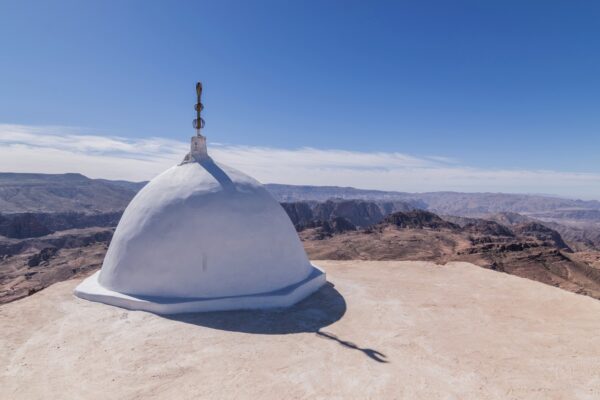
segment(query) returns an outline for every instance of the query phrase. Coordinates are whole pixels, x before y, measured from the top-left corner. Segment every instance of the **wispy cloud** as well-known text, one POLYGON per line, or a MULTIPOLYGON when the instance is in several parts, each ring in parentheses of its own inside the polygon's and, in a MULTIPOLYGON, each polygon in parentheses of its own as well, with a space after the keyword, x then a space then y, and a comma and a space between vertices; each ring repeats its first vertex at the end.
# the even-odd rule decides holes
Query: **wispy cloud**
MULTIPOLYGON (((600 198, 600 173, 586 173, 539 170, 486 169, 464 166, 460 161, 439 156, 417 157, 401 153, 383 152, 358 152, 332 149, 328 150, 311 148, 287 149, 230 145, 211 143, 208 150, 214 159, 242 170, 263 182, 298 184, 352 186, 362 188, 407 191, 436 191, 440 190, 545 193, 586 198, 600 198)), ((0 172, 43 172, 50 173, 79 172, 91 177, 134 180, 147 180, 180 161, 188 150, 188 143, 161 138, 136 139, 108 136, 82 134, 77 129, 61 127, 38 127, 0 124, 0 172)))

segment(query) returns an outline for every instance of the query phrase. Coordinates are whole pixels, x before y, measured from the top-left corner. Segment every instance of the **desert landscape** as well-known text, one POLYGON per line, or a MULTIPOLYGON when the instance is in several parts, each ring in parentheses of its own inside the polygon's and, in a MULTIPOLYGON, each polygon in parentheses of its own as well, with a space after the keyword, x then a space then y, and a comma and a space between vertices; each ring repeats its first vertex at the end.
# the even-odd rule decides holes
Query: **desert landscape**
MULTIPOLYGON (((266 185, 272 194, 279 200, 296 228, 311 259, 358 260, 430 261, 439 264, 455 261, 469 262, 481 267, 530 279, 600 300, 600 202, 571 200, 549 197, 500 194, 433 193, 417 194, 369 191, 349 188, 309 187, 282 185, 266 185)), ((100 267, 114 230, 125 207, 145 182, 110 181, 90 179, 78 174, 53 175, 35 174, 0 174, 0 302, 5 303, 33 294, 56 282, 89 275, 100 267)))
POLYGON ((497 194, 428 194, 382 193, 355 189, 267 185, 296 229, 311 261, 327 273, 327 285, 289 309, 158 315, 90 302, 73 296, 75 285, 100 268, 124 208, 145 183, 88 179, 83 175, 0 174, 0 324, 3 328, 0 343, 0 398, 25 399, 46 397, 100 399, 110 396, 126 399, 155 398, 423 398, 436 399, 459 398, 496 399, 576 398, 591 399, 600 396, 600 343, 595 333, 600 327, 600 253, 595 232, 597 202, 583 202, 547 197, 497 194), (468 206, 454 207, 457 195, 468 206))
POLYGON ((600 2, 264 0, 114 1, 3 1, 0 11, 0 135, 0 400, 74 399, 91 400, 213 399, 600 400, 600 87, 600 2))

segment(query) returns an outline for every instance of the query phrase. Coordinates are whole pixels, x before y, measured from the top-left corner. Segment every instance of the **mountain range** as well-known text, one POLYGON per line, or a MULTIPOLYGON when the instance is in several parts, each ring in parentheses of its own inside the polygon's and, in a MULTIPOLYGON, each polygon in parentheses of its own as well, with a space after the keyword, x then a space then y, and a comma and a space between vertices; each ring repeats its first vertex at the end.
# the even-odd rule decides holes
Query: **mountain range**
MULTIPOLYGON (((425 260, 441 263, 458 260, 471 262, 480 266, 536 280, 600 299, 600 203, 546 196, 493 193, 456 193, 452 192, 418 193, 389 192, 337 187, 300 186, 267 184, 267 188, 281 203, 297 230, 310 257, 314 259, 425 260)), ((100 266, 115 227, 129 201, 147 183, 91 179, 79 174, 18 174, 0 173, 0 303, 17 299, 42 289, 55 282, 88 273, 100 266)))
POLYGON ((91 179, 77 173, 62 174, 0 173, 0 214, 8 214, 32 212, 36 213, 45 212, 51 213, 62 212, 73 212, 89 214, 108 212, 122 211, 137 192, 145 183, 138 183, 122 181, 111 181, 99 179, 91 179))
MULTIPOLYGON (((365 190, 348 187, 322 186, 304 186, 273 184, 265 184, 267 188, 275 198, 282 202, 314 201, 321 202, 334 199, 346 199, 385 202, 401 202, 409 204, 415 208, 424 209, 441 214, 477 217, 500 212, 511 212, 544 218, 600 221, 600 201, 593 200, 587 201, 548 196, 519 194, 440 192, 412 193, 388 191, 365 190)), ((91 179, 77 173, 63 174, 46 174, 0 173, 0 213, 47 212, 76 212, 89 213, 106 212, 123 210, 131 199, 147 182, 114 181, 102 179, 91 179)))

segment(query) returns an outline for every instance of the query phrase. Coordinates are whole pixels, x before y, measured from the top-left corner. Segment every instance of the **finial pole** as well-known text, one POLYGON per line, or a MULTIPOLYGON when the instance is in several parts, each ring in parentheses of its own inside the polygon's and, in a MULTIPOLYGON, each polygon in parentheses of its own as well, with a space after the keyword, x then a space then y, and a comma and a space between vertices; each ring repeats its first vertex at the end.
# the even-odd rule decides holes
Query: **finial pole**
POLYGON ((183 162, 184 163, 195 161, 200 161, 210 159, 207 152, 206 143, 206 137, 201 134, 201 129, 204 129, 205 122, 200 115, 204 107, 201 101, 202 89, 202 83, 198 81, 196 85, 197 101, 195 105, 196 117, 193 122, 193 125, 196 130, 196 135, 191 138, 191 145, 190 152, 186 157, 183 162))
POLYGON ((202 88, 202 83, 197 81, 196 88, 197 98, 197 102, 195 106, 195 109, 197 113, 197 117, 193 123, 196 130, 197 136, 201 136, 201 129, 204 128, 205 122, 201 117, 201 112, 204 108, 201 102, 202 88))

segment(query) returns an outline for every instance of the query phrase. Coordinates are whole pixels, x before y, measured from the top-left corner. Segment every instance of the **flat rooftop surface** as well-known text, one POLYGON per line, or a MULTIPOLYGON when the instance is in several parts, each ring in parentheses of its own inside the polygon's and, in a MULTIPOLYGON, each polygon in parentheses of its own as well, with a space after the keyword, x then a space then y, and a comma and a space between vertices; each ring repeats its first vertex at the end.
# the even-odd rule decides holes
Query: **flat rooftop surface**
POLYGON ((422 262, 316 261, 327 273, 330 284, 300 304, 284 311, 225 312, 162 317, 144 312, 125 310, 76 298, 71 293, 80 280, 62 282, 22 300, 0 306, 0 398, 5 399, 149 399, 248 398, 295 399, 299 398, 546 399, 600 399, 600 301, 527 280, 477 267, 467 263, 453 263, 443 266, 422 262))

